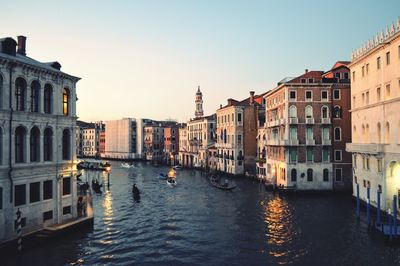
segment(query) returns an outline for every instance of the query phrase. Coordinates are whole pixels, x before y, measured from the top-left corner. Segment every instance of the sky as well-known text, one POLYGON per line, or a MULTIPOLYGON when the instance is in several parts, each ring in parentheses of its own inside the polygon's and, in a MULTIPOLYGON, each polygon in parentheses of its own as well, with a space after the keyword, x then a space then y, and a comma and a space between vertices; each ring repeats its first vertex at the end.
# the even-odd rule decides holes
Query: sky
POLYGON ((249 90, 260 94, 274 88, 280 79, 301 75, 306 70, 329 70, 337 60, 349 60, 352 52, 400 16, 400 0, 319 1, 267 0, 262 1, 208 0, 164 0, 64 1, 8 1, 0 0, 0 37, 14 37, 21 35, 27 36, 27 55, 41 62, 56 61, 61 63, 63 72, 82 78, 77 84, 77 114, 80 120, 92 121, 120 119, 124 117, 162 119, 174 119, 183 123, 194 116, 197 86, 202 87, 205 116, 214 113, 221 103, 225 105, 228 98, 242 100, 249 96, 249 90))

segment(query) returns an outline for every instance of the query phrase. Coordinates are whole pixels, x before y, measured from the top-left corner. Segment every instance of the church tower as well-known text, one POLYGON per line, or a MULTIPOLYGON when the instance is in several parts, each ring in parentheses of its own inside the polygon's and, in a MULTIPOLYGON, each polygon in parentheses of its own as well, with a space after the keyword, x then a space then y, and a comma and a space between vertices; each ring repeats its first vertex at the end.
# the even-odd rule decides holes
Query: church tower
POLYGON ((201 117, 204 115, 203 111, 203 107, 202 92, 200 90, 200 86, 198 86, 198 91, 196 92, 195 101, 196 106, 195 115, 196 118, 201 117))

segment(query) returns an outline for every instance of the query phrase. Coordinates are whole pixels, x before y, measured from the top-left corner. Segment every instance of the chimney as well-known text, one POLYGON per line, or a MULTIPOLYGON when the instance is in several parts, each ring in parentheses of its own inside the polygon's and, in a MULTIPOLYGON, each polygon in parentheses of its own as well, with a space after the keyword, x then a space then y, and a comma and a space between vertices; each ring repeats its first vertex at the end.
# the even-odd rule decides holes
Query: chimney
POLYGON ((308 69, 305 69, 305 73, 308 73, 308 69))
POLYGON ((17 52, 19 54, 25 56, 26 54, 26 37, 21 35, 19 36, 17 36, 18 42, 17 47, 18 45, 17 52))
POLYGON ((220 109, 222 109, 222 104, 220 104, 220 109))
POLYGON ((227 99, 229 107, 230 106, 232 105, 234 100, 232 98, 228 98, 230 99, 227 99))
POLYGON ((250 91, 249 105, 250 104, 251 106, 254 102, 254 94, 255 92, 254 91, 250 91))

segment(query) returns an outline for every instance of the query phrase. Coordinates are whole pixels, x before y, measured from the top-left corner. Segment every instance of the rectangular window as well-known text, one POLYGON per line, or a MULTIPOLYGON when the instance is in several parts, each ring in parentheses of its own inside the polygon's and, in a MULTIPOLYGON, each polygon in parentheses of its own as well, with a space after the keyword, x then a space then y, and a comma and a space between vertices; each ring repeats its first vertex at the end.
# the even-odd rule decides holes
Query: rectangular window
POLYGON ((325 148, 322 150, 322 156, 323 162, 329 162, 329 149, 325 148))
POLYGON ((309 78, 308 81, 309 83, 313 83, 314 79, 313 78, 309 78))
POLYGON ((352 74, 353 80, 354 83, 355 81, 355 72, 354 70, 352 74))
POLYGON ((40 201, 40 182, 36 182, 34 183, 30 183, 30 203, 36 202, 40 201))
POLYGON ((26 203, 26 185, 24 184, 22 185, 18 185, 14 186, 14 192, 15 198, 14 202, 15 206, 19 206, 27 204, 26 203))
POLYGON ((44 212, 43 213, 43 222, 47 221, 45 220, 49 220, 53 219, 53 212, 51 209, 50 211, 44 212))
POLYGON ((306 83, 306 79, 305 78, 301 78, 301 83, 306 83))
POLYGON ((67 206, 63 207, 63 215, 70 214, 71 212, 71 206, 67 206))
POLYGON ((296 91, 290 91, 289 94, 289 99, 292 100, 296 100, 296 91))
POLYGON ((238 113, 238 120, 236 120, 240 123, 242 120, 242 114, 240 113, 238 113))
POLYGON ((380 57, 378 57, 377 60, 377 69, 380 69, 381 67, 380 57))
POLYGON ((311 127, 307 127, 306 132, 306 136, 308 140, 312 140, 313 138, 313 128, 311 127))
POLYGON ((239 134, 238 137, 238 145, 241 145, 242 143, 242 135, 239 134))
POLYGON ((341 161, 342 159, 342 151, 340 150, 335 150, 335 161, 341 161))
POLYGON ((386 65, 389 65, 390 63, 390 52, 387 52, 386 55, 386 65))
POLYGON ((365 68, 366 67, 362 66, 362 77, 364 77, 365 73, 365 68))
POLYGON ((335 171, 335 181, 338 182, 342 182, 342 169, 340 168, 336 168, 335 171))
POLYGON ((312 101, 312 91, 306 91, 306 100, 308 101, 312 101))
POLYGON ((307 148, 307 162, 312 162, 313 160, 313 149, 311 148, 307 148))
POLYGON ((366 92, 366 103, 368 106, 369 102, 369 92, 366 92))
POLYGON ((382 172, 382 159, 377 159, 377 168, 378 172, 382 172))
POLYGON ((336 100, 340 100, 340 90, 337 90, 337 89, 333 91, 333 98, 336 100))
POLYGON ((391 94, 390 88, 390 84, 387 84, 386 86, 386 90, 385 99, 390 99, 390 92, 391 94))
POLYGON ((325 101, 328 100, 328 92, 324 90, 325 91, 321 91, 321 100, 325 101))
POLYGON ((370 159, 368 156, 366 159, 366 170, 370 170, 370 159))
POLYGON ((369 64, 366 64, 366 75, 368 75, 369 71, 369 64))
POLYGON ((70 195, 71 193, 71 178, 69 177, 65 177, 67 178, 63 178, 63 196, 66 195, 70 195))
POLYGON ((290 151, 290 162, 297 162, 297 150, 293 150, 295 149, 291 150, 290 151))

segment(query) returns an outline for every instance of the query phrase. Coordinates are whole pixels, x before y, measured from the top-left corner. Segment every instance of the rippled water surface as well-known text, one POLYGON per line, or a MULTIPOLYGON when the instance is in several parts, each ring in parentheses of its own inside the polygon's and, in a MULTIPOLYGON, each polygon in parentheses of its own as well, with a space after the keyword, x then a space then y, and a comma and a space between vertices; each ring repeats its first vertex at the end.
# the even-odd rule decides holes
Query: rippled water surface
MULTIPOLYGON (((238 186, 234 191, 223 191, 212 187, 206 178, 197 171, 181 170, 177 172, 177 186, 173 188, 168 187, 165 182, 156 178, 159 172, 168 172, 168 167, 137 163, 134 169, 122 169, 119 162, 114 162, 111 176, 111 186, 101 195, 94 195, 93 199, 95 215, 93 230, 74 233, 50 243, 25 250, 22 256, 16 260, 13 256, 2 255, 2 260, 5 264, 34 265, 226 265, 265 265, 289 263, 307 265, 395 265, 400 263, 400 245, 389 246, 381 237, 369 232, 363 222, 358 222, 354 216, 354 204, 349 196, 315 195, 306 196, 302 195, 280 196, 267 191, 256 181, 245 179, 235 179, 238 186), (142 193, 140 202, 134 202, 130 189, 135 182, 142 193)), ((81 177, 86 178, 101 177, 106 184, 106 177, 96 172, 88 172, 81 177)))

